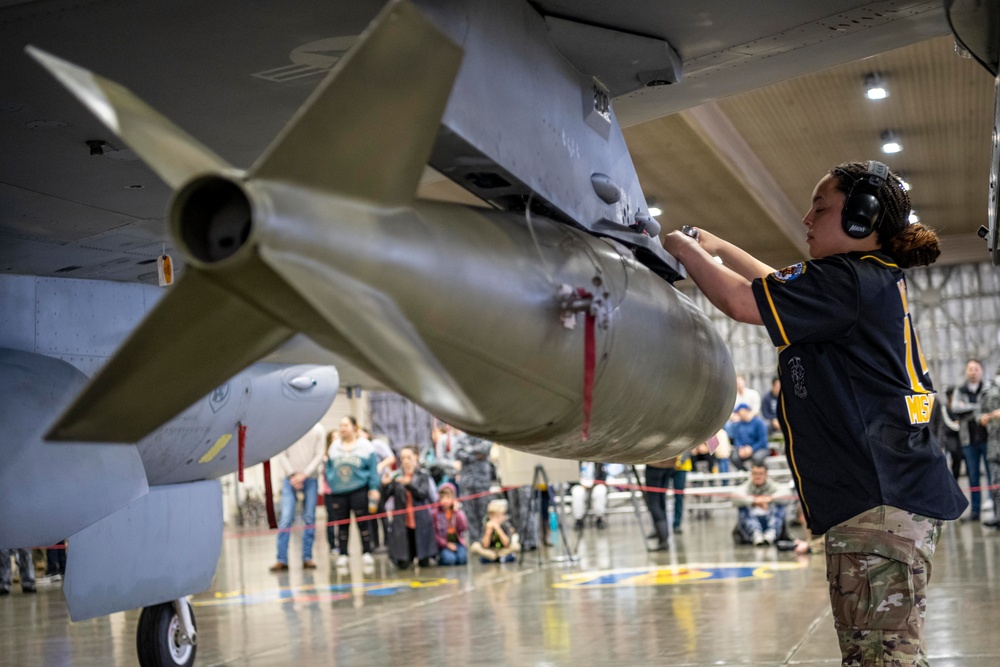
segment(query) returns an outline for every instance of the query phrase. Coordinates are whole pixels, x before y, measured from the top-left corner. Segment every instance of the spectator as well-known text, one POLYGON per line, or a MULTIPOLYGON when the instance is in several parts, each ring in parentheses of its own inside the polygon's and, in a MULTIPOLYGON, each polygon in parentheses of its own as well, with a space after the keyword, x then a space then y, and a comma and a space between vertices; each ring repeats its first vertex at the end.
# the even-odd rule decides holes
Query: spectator
MULTIPOLYGON (((391 447, 386 436, 373 437, 367 429, 359 428, 359 437, 370 441, 375 452, 377 462, 377 471, 380 478, 387 471, 394 469, 397 462, 397 458, 391 447)), ((374 553, 380 553, 386 550, 386 546, 379 545, 387 545, 388 535, 390 527, 385 505, 386 499, 383 494, 376 509, 376 513, 382 515, 380 519, 371 526, 372 545, 374 553), (379 528, 377 524, 381 524, 383 538, 380 542, 379 528)))
POLYGON ((507 502, 498 498, 489 502, 487 506, 487 516, 480 540, 472 542, 469 550, 471 554, 479 556, 482 563, 501 562, 513 562, 521 549, 519 537, 506 515, 507 502))
MULTIPOLYGON (((332 492, 326 480, 325 474, 322 471, 319 477, 319 492, 322 496, 327 515, 326 534, 331 557, 339 556, 338 535, 340 527, 333 522, 332 496, 332 492)), ((334 432, 327 433, 326 454, 328 455, 329 449, 338 435, 334 432)), ((324 467, 326 460, 327 456, 324 456, 324 467)))
POLYGON ((17 564, 20 574, 20 581, 22 592, 27 593, 35 593, 37 589, 31 549, 17 548, 13 549, 0 549, 0 595, 7 595, 11 592, 12 578, 11 557, 17 557, 17 564))
POLYGON ((460 481, 464 496, 467 498, 463 503, 469 522, 470 541, 477 541, 481 539, 488 507, 492 476, 491 464, 489 457, 492 443, 477 437, 455 431, 456 435, 456 457, 461 464, 460 481))
POLYGON ((670 533, 667 526, 666 501, 666 490, 672 483, 674 492, 673 527, 674 532, 682 532, 681 523, 683 512, 683 495, 686 484, 686 474, 693 467, 689 453, 682 456, 647 464, 645 470, 645 498, 654 522, 654 532, 646 537, 659 540, 653 551, 669 550, 669 539, 670 533), (664 489, 659 491, 653 489, 664 489))
MULTIPOLYGON (((373 527, 367 517, 377 509, 380 498, 380 480, 377 469, 377 459, 372 444, 367 440, 358 437, 358 428, 356 418, 346 416, 341 419, 339 426, 339 436, 330 446, 325 466, 325 478, 331 490, 330 509, 330 521, 343 522, 349 521, 351 510, 355 514, 361 537, 363 554, 362 559, 365 567, 374 567, 374 560, 371 554, 371 531, 373 527)), ((336 562, 337 568, 346 568, 348 564, 347 552, 350 532, 344 524, 338 532, 338 556, 336 562)))
MULTIPOLYGON (((717 442, 713 453, 716 464, 716 471, 722 473, 728 473, 730 470, 730 461, 732 453, 732 444, 727 431, 723 428, 718 431, 714 437, 717 442)), ((711 449, 712 441, 712 437, 706 443, 711 449)), ((724 480, 722 484, 728 486, 728 480, 724 480)))
POLYGON ((456 498, 456 490, 453 484, 446 482, 439 487, 440 504, 433 511, 434 530, 439 552, 439 564, 443 566, 462 565, 467 562, 467 546, 465 536, 468 530, 468 523, 464 512, 459 508, 456 498))
MULTIPOLYGON (((736 383, 737 391, 735 403, 737 407, 742 404, 747 405, 750 409, 753 416, 759 416, 762 404, 760 394, 755 390, 746 386, 745 376, 741 374, 736 376, 736 383)), ((736 409, 730 419, 735 422, 736 416, 736 409)))
POLYGON ((777 417, 780 400, 780 391, 781 385, 779 377, 775 376, 772 380, 771 389, 764 397, 761 404, 761 416, 764 420, 766 424, 769 438, 772 434, 781 432, 780 424, 777 417))
POLYGON ((590 508, 595 518, 595 527, 602 531, 605 527, 604 518, 606 509, 608 490, 606 483, 607 475, 605 464, 597 462, 581 462, 580 467, 580 483, 573 486, 571 492, 573 516, 575 520, 575 530, 582 530, 584 526, 584 519, 587 513, 588 499, 590 504, 590 508))
POLYGON ((960 428, 959 434, 969 479, 971 503, 970 521, 980 520, 981 501, 980 484, 980 460, 985 465, 987 481, 991 485, 991 472, 987 460, 987 431, 975 418, 980 396, 991 387, 991 383, 983 378, 983 366, 978 359, 968 359, 965 370, 966 383, 958 387, 953 398, 952 411, 959 418, 960 428))
POLYGON ((748 538, 754 545, 767 544, 774 544, 784 531, 785 507, 789 501, 788 492, 769 479, 767 467, 762 463, 754 463, 751 469, 751 478, 737 489, 733 498, 733 503, 739 509, 738 528, 740 535, 748 538))
POLYGON ((434 426, 431 433, 432 445, 426 448, 421 455, 421 464, 427 468, 436 484, 451 482, 456 488, 456 496, 458 492, 458 486, 455 479, 461 466, 456 457, 457 440, 456 431, 449 425, 441 423, 434 426))
POLYGON ((762 462, 768 453, 767 427, 762 419, 753 415, 750 407, 746 404, 740 404, 735 409, 736 419, 727 424, 726 429, 732 444, 731 462, 737 470, 747 470, 751 462, 762 462))
MULTIPOLYGON (((531 505, 533 493, 538 500, 536 510, 540 509, 543 498, 547 499, 547 492, 532 489, 531 485, 524 485, 513 489, 509 489, 506 493, 508 502, 509 514, 515 529, 521 537, 522 550, 528 552, 535 550, 539 545, 540 522, 538 512, 531 513, 531 505)), ((545 504, 546 510, 549 505, 545 504)))
POLYGON ((315 512, 318 489, 317 472, 323 459, 326 440, 326 431, 318 422, 303 436, 272 461, 278 478, 282 479, 281 507, 277 540, 277 562, 269 568, 271 572, 288 571, 288 547, 291 527, 294 520, 299 491, 303 494, 303 519, 305 526, 302 538, 302 559, 303 569, 314 569, 316 565, 312 558, 315 529, 315 512))
MULTIPOLYGON (((988 433, 988 441, 987 464, 995 471, 1000 469, 1000 386, 993 385, 981 396, 979 408, 976 414, 976 419, 980 426, 984 426, 988 433)), ((988 527, 1000 529, 1000 485, 990 489, 993 505, 993 519, 983 523, 988 527)))
POLYGON ((51 582, 59 581, 65 576, 66 560, 66 541, 64 540, 50 548, 46 549, 46 581, 51 582))
POLYGON ((415 558, 423 568, 429 564, 429 558, 437 555, 438 547, 435 538, 434 522, 430 505, 432 501, 431 478, 425 470, 418 467, 419 449, 414 445, 406 445, 400 451, 400 470, 394 474, 389 471, 385 472, 382 479, 385 486, 383 496, 393 499, 394 509, 388 543, 390 559, 401 569, 407 569, 415 558))
POLYGON ((959 432, 961 428, 960 424, 955 418, 951 410, 955 387, 950 386, 945 389, 944 400, 934 400, 930 421, 930 427, 941 446, 942 450, 948 454, 950 461, 950 468, 955 479, 960 478, 964 457, 959 432))

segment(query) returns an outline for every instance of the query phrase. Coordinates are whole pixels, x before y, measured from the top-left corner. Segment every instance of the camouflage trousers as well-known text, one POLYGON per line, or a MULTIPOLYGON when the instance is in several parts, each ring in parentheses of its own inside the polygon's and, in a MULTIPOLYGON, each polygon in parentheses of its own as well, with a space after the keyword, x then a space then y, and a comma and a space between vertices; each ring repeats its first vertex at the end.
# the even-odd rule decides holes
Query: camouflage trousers
POLYGON ((890 667, 928 664, 923 643, 923 626, 926 609, 926 589, 931 573, 931 561, 942 531, 943 521, 916 515, 890 506, 880 506, 867 511, 831 528, 826 535, 827 578, 829 583, 833 616, 845 667, 890 667))

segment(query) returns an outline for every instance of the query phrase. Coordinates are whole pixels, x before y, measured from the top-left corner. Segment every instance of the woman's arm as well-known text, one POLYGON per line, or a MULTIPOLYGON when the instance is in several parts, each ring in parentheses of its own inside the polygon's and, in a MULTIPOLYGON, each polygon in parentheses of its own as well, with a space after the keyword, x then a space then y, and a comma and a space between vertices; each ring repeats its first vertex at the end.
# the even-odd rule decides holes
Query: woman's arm
POLYGON ((369 489, 373 491, 378 491, 381 487, 382 481, 378 469, 378 464, 377 459, 374 453, 371 453, 368 458, 365 466, 368 474, 369 482, 369 489))
POLYGON ((396 458, 394 454, 390 454, 377 463, 377 470, 381 473, 390 468, 396 462, 396 458))
POLYGON ((762 277, 775 272, 774 268, 762 262, 735 245, 718 237, 711 233, 699 228, 698 233, 698 241, 702 248, 710 254, 720 257, 726 265, 739 275, 748 280, 762 277))
POLYGON ((406 486, 410 491, 414 501, 424 501, 430 496, 430 485, 429 476, 421 471, 415 471, 410 482, 406 486))
POLYGON ((763 325, 763 321, 760 314, 752 291, 750 279, 740 275, 733 270, 717 263, 707 251, 692 238, 680 232, 672 232, 663 239, 663 247, 684 266, 691 278, 712 304, 732 319, 749 324, 763 325))

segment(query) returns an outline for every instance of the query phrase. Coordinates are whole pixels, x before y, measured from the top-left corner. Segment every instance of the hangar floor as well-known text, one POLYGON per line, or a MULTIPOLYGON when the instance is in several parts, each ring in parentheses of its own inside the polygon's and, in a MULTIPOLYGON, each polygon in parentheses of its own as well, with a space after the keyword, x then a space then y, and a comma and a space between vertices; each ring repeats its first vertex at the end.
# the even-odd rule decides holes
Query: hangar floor
MULTIPOLYGON (((839 657, 829 610, 822 554, 796 558, 770 548, 734 547, 728 533, 736 514, 725 509, 709 519, 688 522, 671 552, 648 554, 643 550, 641 531, 632 514, 614 515, 604 532, 589 527, 580 535, 578 564, 540 563, 536 553, 527 554, 524 563, 397 571, 380 555, 374 573, 364 576, 358 558, 348 573, 339 574, 321 557, 319 569, 305 572, 295 564, 286 576, 266 571, 274 559, 274 537, 228 534, 213 589, 193 598, 199 633, 197 665, 566 665, 838 665, 839 657)), ((954 523, 946 531, 935 560, 926 626, 931 663, 937 667, 991 667, 1000 664, 1000 533, 971 523, 954 523)), ((135 665, 134 632, 138 611, 71 624, 58 584, 40 587, 37 595, 23 595, 18 588, 0 600, 0 665, 135 665)), ((298 535, 292 536, 292 557, 298 554, 298 535)), ((317 545, 322 553, 326 539, 318 534, 317 545)))

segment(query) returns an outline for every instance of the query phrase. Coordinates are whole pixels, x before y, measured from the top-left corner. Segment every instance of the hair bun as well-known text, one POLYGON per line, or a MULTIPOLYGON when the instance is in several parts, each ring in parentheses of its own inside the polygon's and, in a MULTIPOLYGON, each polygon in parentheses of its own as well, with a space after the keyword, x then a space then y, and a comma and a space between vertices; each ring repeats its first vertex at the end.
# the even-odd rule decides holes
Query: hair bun
POLYGON ((940 241, 935 231, 920 223, 909 225, 886 242, 884 249, 903 268, 931 265, 940 255, 940 241))

